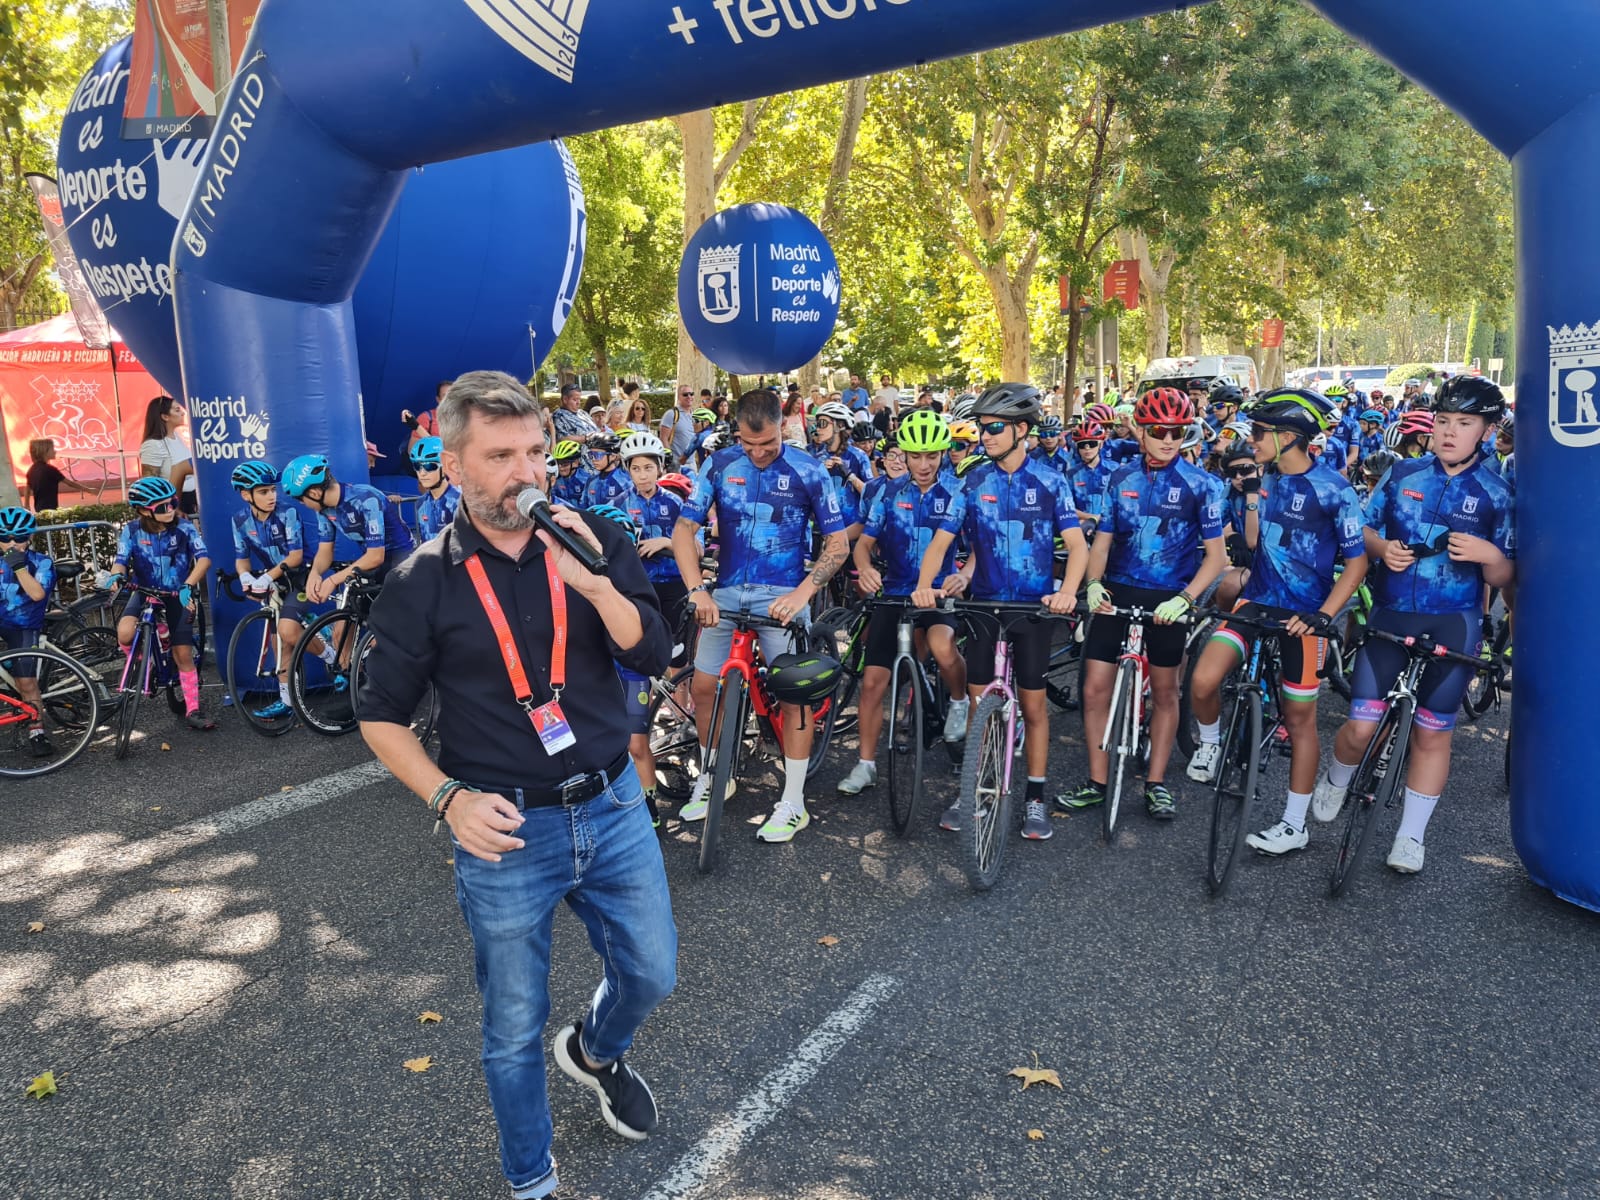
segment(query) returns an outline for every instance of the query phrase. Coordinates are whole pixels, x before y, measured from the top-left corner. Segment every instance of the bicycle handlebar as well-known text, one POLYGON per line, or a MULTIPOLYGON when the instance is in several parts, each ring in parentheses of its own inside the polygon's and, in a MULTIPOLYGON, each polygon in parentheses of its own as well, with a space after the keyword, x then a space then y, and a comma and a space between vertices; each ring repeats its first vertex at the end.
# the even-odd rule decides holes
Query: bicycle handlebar
MULTIPOLYGON (((1287 633, 1287 625, 1285 621, 1259 617, 1211 608, 1196 611, 1195 615, 1202 619, 1210 619, 1215 618, 1231 624, 1236 624, 1250 627, 1261 633, 1287 633)), ((1337 631, 1330 630, 1328 637, 1338 637, 1337 631)))
POLYGON ((1459 662, 1485 672, 1500 670, 1497 662, 1459 653, 1436 643, 1426 635, 1402 636, 1368 626, 1365 634, 1366 638, 1377 638, 1400 646, 1413 658, 1459 662))
POLYGON ((744 610, 722 612, 721 616, 732 621, 737 625, 771 628, 791 632, 800 631, 800 627, 789 621, 780 621, 744 610))
MULTIPOLYGON (((1138 606, 1124 607, 1114 605, 1110 608, 1089 610, 1086 606, 1080 606, 1087 616, 1112 616, 1140 623, 1153 623, 1156 615, 1154 610, 1138 606)), ((1174 625, 1192 623, 1200 614, 1198 610, 1192 608, 1181 617, 1168 623, 1174 625)))

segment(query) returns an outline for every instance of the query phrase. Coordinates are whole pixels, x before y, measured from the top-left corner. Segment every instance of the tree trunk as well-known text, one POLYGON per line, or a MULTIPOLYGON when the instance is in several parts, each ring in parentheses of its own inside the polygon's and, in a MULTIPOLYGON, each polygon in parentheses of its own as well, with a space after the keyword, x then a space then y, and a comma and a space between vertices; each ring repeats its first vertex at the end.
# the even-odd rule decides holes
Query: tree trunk
MULTIPOLYGON (((818 225, 825 237, 832 241, 842 219, 846 206, 847 184, 866 107, 869 77, 862 77, 846 83, 841 119, 818 225)), ((798 380, 803 393, 809 395, 809 388, 821 381, 821 352, 800 368, 798 380)), ((831 378, 826 387, 831 391, 831 378)))
POLYGON ((1075 386, 1079 368, 1080 352, 1083 329, 1082 316, 1078 304, 1081 292, 1076 283, 1069 283, 1068 302, 1068 331, 1065 369, 1063 383, 1063 420, 1071 416, 1076 412, 1075 386))
POLYGON ((1176 255, 1171 249, 1164 250, 1153 260, 1147 238, 1142 230, 1132 230, 1124 238, 1125 255, 1139 260, 1141 295, 1147 317, 1146 350, 1147 361, 1168 356, 1170 332, 1167 294, 1176 255))
POLYGON ((607 347, 604 338, 591 339, 591 347, 593 351, 597 375, 597 393, 602 404, 609 405, 612 398, 612 381, 607 347))
MULTIPOLYGON (((712 110, 704 109, 678 116, 676 120, 682 139, 684 179, 684 246, 715 210, 716 194, 715 133, 712 110)), ((693 343, 680 317, 678 328, 677 382, 679 386, 690 386, 697 394, 701 389, 713 387, 714 367, 693 343)))
POLYGON ((991 293, 1000 322, 1002 337, 1001 377, 1004 381, 1023 382, 1031 380, 1031 336, 1027 308, 1027 299, 1032 270, 1009 277, 1003 263, 982 267, 982 273, 991 293))

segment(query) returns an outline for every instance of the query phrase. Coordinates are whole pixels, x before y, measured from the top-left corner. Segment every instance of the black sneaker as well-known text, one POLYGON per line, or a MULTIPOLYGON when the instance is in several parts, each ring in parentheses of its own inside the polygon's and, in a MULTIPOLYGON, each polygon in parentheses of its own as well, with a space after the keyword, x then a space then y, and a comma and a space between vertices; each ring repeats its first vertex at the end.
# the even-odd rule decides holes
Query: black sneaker
POLYGON ((200 708, 187 713, 185 719, 189 728, 198 731, 212 731, 216 729, 215 721, 206 716, 200 708))
POLYGON ((644 1080, 620 1059, 596 1071, 589 1068, 584 1060, 580 1043, 581 1022, 573 1022, 559 1031, 554 1046, 557 1063, 565 1074, 593 1090, 599 1098, 603 1118, 610 1129, 631 1140, 643 1140, 656 1128, 658 1115, 653 1095, 644 1080))
POLYGON ((51 756, 56 752, 53 745, 43 728, 31 730, 28 737, 31 753, 38 758, 46 758, 51 756))
POLYGON ((1175 801, 1172 792, 1162 783, 1151 783, 1146 786, 1144 793, 1148 812, 1151 817, 1162 820, 1169 820, 1176 816, 1175 801))

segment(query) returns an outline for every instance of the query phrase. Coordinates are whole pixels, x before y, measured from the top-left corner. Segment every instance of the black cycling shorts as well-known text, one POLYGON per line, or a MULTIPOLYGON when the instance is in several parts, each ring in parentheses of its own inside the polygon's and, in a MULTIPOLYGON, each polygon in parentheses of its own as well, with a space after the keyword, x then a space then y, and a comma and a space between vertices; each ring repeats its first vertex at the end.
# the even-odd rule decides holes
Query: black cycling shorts
MULTIPOLYGON (((1084 656, 1090 660, 1115 663, 1121 655, 1130 622, 1128 618, 1095 613, 1090 620, 1083 647, 1084 656)), ((1190 626, 1186 624, 1161 625, 1148 620, 1144 625, 1144 650, 1152 667, 1175 668, 1180 665, 1190 626)), ((1120 607, 1137 607, 1151 611, 1176 595, 1175 591, 1144 588, 1122 583, 1106 583, 1113 602, 1120 607)))
MULTIPOLYGON (((1351 718, 1366 721, 1379 721, 1387 708, 1386 698, 1392 685, 1407 666, 1408 656, 1403 648, 1380 638, 1366 641, 1358 653, 1351 680, 1351 718)), ((1480 651, 1482 618, 1474 611, 1439 614, 1420 614, 1379 607, 1368 616, 1369 627, 1401 636, 1427 636, 1457 653, 1472 655, 1480 651)), ((1453 662, 1435 662, 1425 668, 1419 680, 1416 726, 1445 731, 1454 727, 1462 701, 1475 673, 1471 666, 1453 662)))
MULTIPOLYGON (((875 609, 868 623, 864 653, 864 667, 891 668, 898 651, 897 635, 900 613, 892 608, 885 607, 875 609)), ((913 622, 914 629, 923 631, 936 625, 954 629, 955 622, 948 614, 923 612, 916 615, 913 622)))
MULTIPOLYGON (((169 644, 173 646, 195 646, 193 621, 187 609, 174 598, 160 597, 169 633, 169 644)), ((142 614, 146 597, 144 593, 135 590, 130 593, 120 616, 137 618, 142 614)))
MULTIPOLYGON (((1006 636, 1012 647, 1012 658, 1015 686, 1020 690, 1043 690, 1051 653, 1056 622, 1043 619, 1035 621, 1019 614, 1010 618, 1006 636)), ((994 654, 998 627, 997 620, 978 614, 967 622, 969 633, 966 649, 967 674, 970 686, 983 687, 994 681, 994 654)))

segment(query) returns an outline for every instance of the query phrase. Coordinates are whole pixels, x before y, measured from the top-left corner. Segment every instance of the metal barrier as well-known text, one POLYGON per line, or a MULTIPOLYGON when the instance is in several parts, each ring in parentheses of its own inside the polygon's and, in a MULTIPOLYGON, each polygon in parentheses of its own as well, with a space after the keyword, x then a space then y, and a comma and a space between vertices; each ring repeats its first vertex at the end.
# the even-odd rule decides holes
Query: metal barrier
POLYGON ((74 602, 94 590, 93 580, 97 572, 111 569, 114 560, 120 524, 108 521, 82 521, 56 525, 40 525, 35 535, 44 539, 43 550, 57 561, 74 560, 84 563, 84 572, 76 578, 58 583, 56 590, 56 601, 63 604, 74 602))

